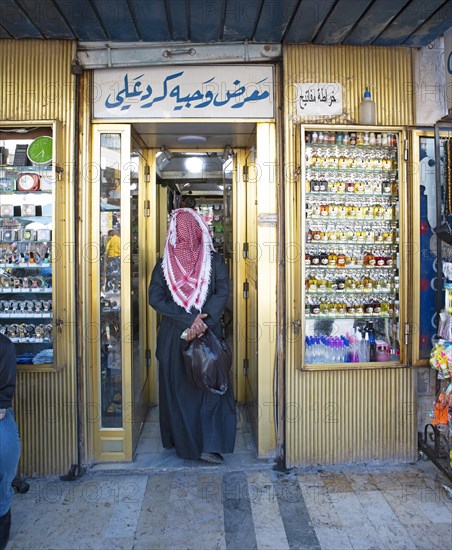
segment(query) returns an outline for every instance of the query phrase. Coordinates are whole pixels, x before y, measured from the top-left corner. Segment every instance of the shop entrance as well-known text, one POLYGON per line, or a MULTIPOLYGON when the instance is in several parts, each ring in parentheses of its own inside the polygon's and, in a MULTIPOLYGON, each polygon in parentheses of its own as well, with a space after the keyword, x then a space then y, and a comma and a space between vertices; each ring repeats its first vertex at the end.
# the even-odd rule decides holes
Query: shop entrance
POLYGON ((256 345, 258 328, 255 321, 258 301, 256 270, 245 253, 256 241, 256 183, 250 181, 250 173, 246 166, 254 163, 257 145, 257 123, 154 124, 141 122, 136 124, 99 124, 94 127, 93 139, 94 165, 98 162, 98 172, 93 179, 91 206, 93 210, 92 239, 100 252, 100 261, 92 268, 91 279, 93 284, 92 319, 99 324, 98 339, 93 346, 93 390, 99 397, 99 423, 93 431, 93 444, 95 459, 101 461, 131 461, 135 457, 141 434, 140 452, 153 454, 158 446, 158 438, 146 437, 146 418, 156 420, 158 412, 158 367, 155 357, 156 338, 158 323, 157 314, 147 306, 147 290, 153 267, 164 251, 167 219, 171 209, 186 205, 194 206, 205 218, 211 229, 215 246, 224 256, 231 279, 231 291, 223 321, 225 336, 230 340, 234 354, 233 377, 234 391, 237 402, 256 404, 258 359, 256 345), (245 292, 251 283, 251 293, 245 292))

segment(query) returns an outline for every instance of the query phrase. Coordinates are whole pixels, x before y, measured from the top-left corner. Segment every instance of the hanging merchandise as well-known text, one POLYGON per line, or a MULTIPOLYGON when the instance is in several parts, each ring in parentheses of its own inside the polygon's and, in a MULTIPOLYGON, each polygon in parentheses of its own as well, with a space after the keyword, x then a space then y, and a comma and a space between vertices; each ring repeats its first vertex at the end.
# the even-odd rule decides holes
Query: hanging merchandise
POLYGON ((371 99, 371 94, 368 87, 366 87, 363 97, 359 107, 359 123, 363 125, 376 125, 376 109, 375 102, 371 99))
POLYGON ((434 231, 439 239, 452 246, 452 228, 448 219, 452 213, 452 168, 450 160, 452 156, 452 140, 447 139, 443 141, 444 163, 444 179, 443 183, 444 191, 444 221, 436 227, 434 231))

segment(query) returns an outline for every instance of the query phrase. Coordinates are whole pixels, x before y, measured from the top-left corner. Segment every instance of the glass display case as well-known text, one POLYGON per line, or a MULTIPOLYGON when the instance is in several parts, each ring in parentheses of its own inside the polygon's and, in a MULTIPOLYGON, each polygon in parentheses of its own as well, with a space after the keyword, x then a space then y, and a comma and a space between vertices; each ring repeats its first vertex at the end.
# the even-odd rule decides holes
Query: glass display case
POLYGON ((304 335, 304 364, 308 366, 319 364, 349 366, 353 363, 388 363, 400 361, 400 251, 401 235, 400 212, 400 150, 401 136, 399 131, 372 128, 330 129, 324 126, 302 127, 302 175, 305 211, 303 219, 304 249, 303 278, 305 285, 303 293, 305 306, 304 335))
POLYGON ((15 129, 3 128, 0 137, 0 331, 6 335, 16 344, 17 363, 32 365, 52 365, 54 358, 54 314, 52 284, 53 277, 54 247, 52 241, 52 230, 54 197, 55 169, 52 132, 51 128, 27 128, 15 129))

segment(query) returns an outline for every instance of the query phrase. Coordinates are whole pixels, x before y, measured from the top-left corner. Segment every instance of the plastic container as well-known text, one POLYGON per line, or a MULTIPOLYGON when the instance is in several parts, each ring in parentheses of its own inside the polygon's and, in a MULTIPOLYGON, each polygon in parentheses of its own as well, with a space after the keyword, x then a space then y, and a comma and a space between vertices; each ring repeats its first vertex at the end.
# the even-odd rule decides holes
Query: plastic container
POLYGON ((360 104, 359 109, 359 123, 363 125, 376 125, 376 109, 375 102, 372 100, 370 91, 367 86, 364 94, 363 99, 360 104))

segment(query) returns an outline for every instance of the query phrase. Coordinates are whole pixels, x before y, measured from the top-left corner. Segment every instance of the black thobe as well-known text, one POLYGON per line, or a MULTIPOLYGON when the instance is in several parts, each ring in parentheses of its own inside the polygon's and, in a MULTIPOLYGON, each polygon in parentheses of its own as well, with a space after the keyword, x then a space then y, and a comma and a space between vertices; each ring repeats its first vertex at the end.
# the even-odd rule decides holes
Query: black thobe
MULTIPOLYGON (((175 447, 177 454, 182 457, 192 459, 199 459, 202 452, 232 453, 234 448, 236 428, 235 403, 231 385, 225 395, 217 395, 194 386, 187 376, 182 354, 186 341, 181 338, 182 331, 190 327, 199 312, 193 309, 190 313, 174 302, 165 280, 161 260, 154 268, 149 289, 149 303, 162 317, 158 333, 156 355, 159 365, 159 391, 160 427, 163 446, 167 448, 175 447)), ((228 300, 229 290, 229 281, 227 269, 221 256, 217 253, 212 253, 212 262, 211 277, 206 300, 201 312, 209 315, 203 320, 217 336, 221 338, 221 317, 228 300)))

